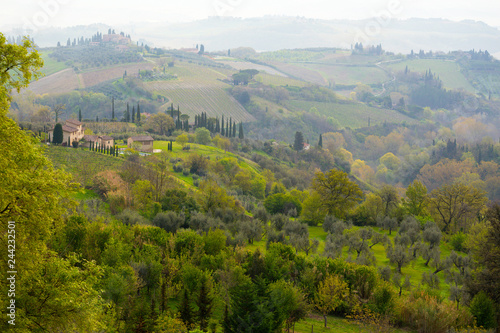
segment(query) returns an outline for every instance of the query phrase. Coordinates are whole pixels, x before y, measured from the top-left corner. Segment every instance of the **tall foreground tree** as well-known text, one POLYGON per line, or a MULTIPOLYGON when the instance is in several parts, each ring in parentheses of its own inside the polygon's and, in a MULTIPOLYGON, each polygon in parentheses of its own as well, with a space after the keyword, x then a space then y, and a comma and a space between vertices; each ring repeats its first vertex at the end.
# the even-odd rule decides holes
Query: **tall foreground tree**
POLYGON ((22 332, 47 331, 95 331, 101 329, 98 323, 100 319, 100 301, 97 291, 93 290, 91 280, 100 277, 100 272, 93 263, 81 262, 75 258, 63 259, 48 249, 46 244, 53 232, 63 225, 63 217, 71 206, 68 196, 72 188, 69 175, 55 169, 43 153, 43 149, 33 137, 20 130, 14 121, 7 116, 10 98, 9 93, 12 88, 17 90, 28 85, 31 80, 39 76, 38 69, 44 64, 28 38, 20 45, 7 44, 4 35, 0 34, 0 145, 0 165, 7 166, 0 169, 0 243, 6 248, 13 238, 7 236, 15 234, 15 263, 6 255, 0 257, 0 270, 5 273, 14 269, 16 281, 15 298, 9 298, 6 292, 0 295, 0 304, 5 310, 14 300, 16 309, 15 326, 9 323, 6 315, 0 323, 0 331, 6 332, 12 329, 22 332))
POLYGON ((328 215, 332 215, 341 218, 345 217, 345 214, 357 204, 363 198, 363 193, 357 184, 349 179, 347 173, 339 170, 332 169, 326 173, 321 172, 317 172, 312 182, 312 189, 317 193, 321 199, 322 207, 326 211, 328 215))
POLYGON ((459 183, 455 183, 450 185, 444 185, 440 188, 433 190, 431 194, 430 208, 433 216, 445 233, 448 233, 452 227, 468 227, 467 220, 474 218, 477 213, 483 208, 487 201, 486 193, 474 187, 459 183))

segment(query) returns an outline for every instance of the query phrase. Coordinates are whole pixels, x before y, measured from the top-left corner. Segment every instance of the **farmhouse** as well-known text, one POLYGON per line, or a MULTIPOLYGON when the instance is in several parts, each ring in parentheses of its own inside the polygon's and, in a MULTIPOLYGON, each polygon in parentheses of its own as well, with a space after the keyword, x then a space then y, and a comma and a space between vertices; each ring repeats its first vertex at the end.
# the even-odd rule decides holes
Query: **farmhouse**
MULTIPOLYGON (((63 133, 63 142, 62 140, 63 145, 67 144, 69 140, 70 144, 75 141, 80 141, 84 136, 84 132, 83 125, 84 124, 77 120, 69 119, 62 125, 63 133)), ((53 128, 47 132, 52 140, 53 136, 53 128)))
POLYGON ((114 146, 114 141, 113 137, 102 135, 104 136, 92 135, 84 135, 83 139, 84 141, 82 144, 83 147, 85 147, 89 148, 92 142, 101 146, 108 147, 110 148, 114 146))
POLYGON ((127 147, 132 149, 133 145, 133 144, 137 142, 140 146, 139 146, 138 150, 145 151, 152 151, 153 149, 153 143, 154 139, 150 136, 135 136, 133 137, 129 137, 127 141, 127 147))

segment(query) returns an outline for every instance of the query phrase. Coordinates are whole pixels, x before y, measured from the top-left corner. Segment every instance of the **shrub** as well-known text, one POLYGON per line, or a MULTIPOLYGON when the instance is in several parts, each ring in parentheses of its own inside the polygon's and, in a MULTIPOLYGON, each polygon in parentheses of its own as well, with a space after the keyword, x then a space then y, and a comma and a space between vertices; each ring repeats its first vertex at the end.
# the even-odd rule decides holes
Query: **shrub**
POLYGON ((455 251, 465 252, 466 248, 465 249, 465 244, 467 239, 467 235, 461 232, 458 232, 450 237, 449 243, 455 251))
POLYGON ((477 326, 481 326, 484 328, 493 328, 496 326, 495 313, 495 307, 493 301, 488 297, 484 291, 482 291, 475 295, 470 304, 470 310, 471 314, 475 317, 477 326))
POLYGON ((183 167, 180 165, 177 164, 173 165, 173 168, 174 172, 181 172, 183 171, 183 167))
POLYGON ((372 297, 372 309, 376 312, 382 314, 388 314, 392 311, 394 303, 394 293, 389 283, 381 283, 376 289, 372 297))
POLYGON ((190 173, 189 169, 184 169, 183 168, 182 173, 184 176, 189 176, 190 174, 190 173))
POLYGON ((126 209, 115 217, 120 220, 125 224, 128 225, 143 224, 147 224, 147 220, 136 211, 130 209, 126 209))
POLYGON ((157 214, 153 220, 153 225, 161 228, 169 232, 175 233, 181 226, 184 222, 184 216, 173 211, 163 212, 157 214))
POLYGON ((469 326, 473 323, 473 319, 469 312, 465 309, 457 309, 453 303, 444 301, 440 301, 438 297, 430 295, 422 291, 411 294, 408 298, 398 298, 395 308, 395 315, 398 324, 412 327, 422 333, 445 333, 454 328, 459 328, 469 326))

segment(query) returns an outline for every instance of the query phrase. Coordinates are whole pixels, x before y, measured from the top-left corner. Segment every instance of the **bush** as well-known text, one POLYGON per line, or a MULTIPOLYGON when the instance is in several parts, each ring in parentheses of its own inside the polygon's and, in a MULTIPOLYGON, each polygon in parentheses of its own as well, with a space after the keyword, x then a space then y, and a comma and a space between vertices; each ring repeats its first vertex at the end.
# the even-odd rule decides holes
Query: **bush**
POLYGON ((173 168, 174 172, 179 173, 177 172, 181 172, 183 171, 183 167, 180 165, 177 164, 173 165, 173 168))
POLYGON ((125 210, 116 216, 116 218, 120 220, 125 224, 131 226, 129 225, 144 224, 148 224, 146 219, 142 216, 136 211, 129 209, 125 209, 125 210))
POLYGON ((466 251, 465 244, 467 239, 467 235, 461 232, 458 232, 450 237, 449 243, 455 251, 465 252, 466 251))
POLYGON ((409 326, 423 333, 446 333, 452 328, 459 328, 469 326, 473 323, 473 318, 465 308, 457 309, 453 303, 440 301, 442 300, 425 292, 420 291, 414 293, 407 298, 399 298, 395 308, 395 318, 397 318, 397 323, 403 326, 409 326))
POLYGON ((389 283, 381 283, 376 289, 373 295, 372 300, 372 307, 375 312, 382 314, 388 314, 392 311, 394 303, 394 294, 392 288, 389 283))
POLYGON ((184 176, 189 176, 190 174, 190 173, 189 169, 184 169, 183 168, 182 173, 184 176))
POLYGON ((153 220, 153 225, 161 228, 169 232, 174 233, 181 227, 185 220, 184 215, 182 214, 178 214, 172 211, 167 212, 162 212, 157 214, 153 220))
POLYGON ((496 325, 495 310, 495 306, 492 300, 488 297, 484 291, 482 291, 475 295, 470 304, 470 310, 471 314, 475 317, 477 326, 481 326, 484 328, 494 328, 496 325))

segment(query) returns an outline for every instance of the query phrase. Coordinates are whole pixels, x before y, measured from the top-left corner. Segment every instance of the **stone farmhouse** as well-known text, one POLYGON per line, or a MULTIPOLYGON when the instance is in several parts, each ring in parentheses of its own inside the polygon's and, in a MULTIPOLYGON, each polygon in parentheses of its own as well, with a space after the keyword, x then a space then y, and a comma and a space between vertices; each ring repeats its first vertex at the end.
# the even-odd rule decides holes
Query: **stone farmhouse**
POLYGON ((153 145, 154 139, 150 136, 132 136, 134 137, 129 137, 127 141, 127 146, 128 148, 132 148, 134 143, 138 143, 140 145, 138 149, 138 150, 142 151, 149 152, 153 151, 153 145))
POLYGON ((113 137, 104 135, 99 136, 97 135, 84 135, 83 140, 84 138, 84 142, 82 144, 83 147, 89 148, 92 141, 100 146, 104 146, 106 148, 110 148, 114 146, 114 141, 113 137))
MULTIPOLYGON (((84 136, 84 132, 83 123, 77 120, 72 119, 68 119, 62 126, 63 132, 63 139, 62 144, 67 145, 69 140, 70 144, 75 141, 80 141, 84 136)), ((51 140, 54 138, 53 133, 54 129, 53 128, 47 132, 50 136, 51 140)))

